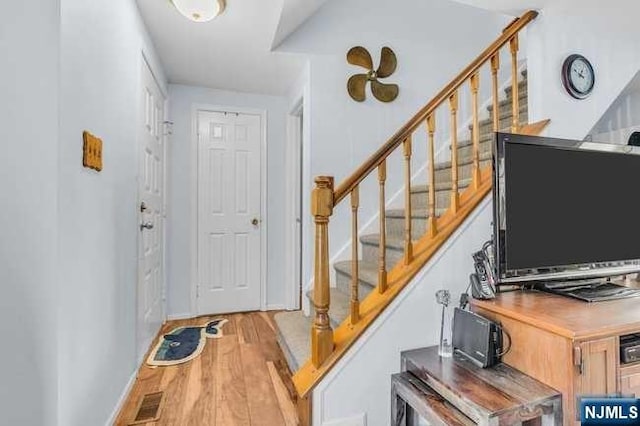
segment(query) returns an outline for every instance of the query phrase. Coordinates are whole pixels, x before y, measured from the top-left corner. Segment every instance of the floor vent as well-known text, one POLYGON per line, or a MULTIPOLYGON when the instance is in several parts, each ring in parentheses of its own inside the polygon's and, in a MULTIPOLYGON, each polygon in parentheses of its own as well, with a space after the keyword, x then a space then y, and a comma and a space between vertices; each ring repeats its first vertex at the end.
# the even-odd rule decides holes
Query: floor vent
POLYGON ((160 392, 150 393, 143 396, 138 407, 134 420, 129 425, 134 425, 150 422, 154 422, 159 420, 164 399, 164 392, 160 392))

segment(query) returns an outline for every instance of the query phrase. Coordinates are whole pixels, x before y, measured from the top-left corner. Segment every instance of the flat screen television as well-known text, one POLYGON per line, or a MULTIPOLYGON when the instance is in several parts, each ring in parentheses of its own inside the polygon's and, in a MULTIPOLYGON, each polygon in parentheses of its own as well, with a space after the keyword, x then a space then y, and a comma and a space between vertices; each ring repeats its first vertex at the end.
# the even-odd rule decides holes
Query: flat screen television
POLYGON ((640 271, 640 148, 628 146, 509 134, 496 133, 493 163, 494 244, 497 279, 500 284, 611 276, 640 271))

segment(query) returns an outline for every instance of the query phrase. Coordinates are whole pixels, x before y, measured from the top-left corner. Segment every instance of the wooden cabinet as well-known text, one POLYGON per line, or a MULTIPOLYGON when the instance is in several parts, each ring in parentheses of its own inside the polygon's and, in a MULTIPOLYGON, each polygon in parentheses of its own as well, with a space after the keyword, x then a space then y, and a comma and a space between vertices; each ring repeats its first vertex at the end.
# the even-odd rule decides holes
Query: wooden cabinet
POLYGON ((512 348, 503 358, 503 362, 562 392, 564 425, 576 424, 576 401, 582 395, 599 395, 620 393, 640 395, 640 363, 621 366, 619 362, 619 338, 625 334, 640 333, 640 298, 635 298, 593 303, 588 303, 560 296, 532 291, 501 293, 495 299, 483 301, 475 300, 471 302, 472 310, 501 324, 512 340, 512 348))
POLYGON ((577 351, 575 361, 578 367, 576 377, 577 380, 576 389, 576 395, 602 395, 613 394, 617 392, 619 353, 617 336, 608 338, 584 342, 576 346, 577 351))
POLYGON ((633 395, 640 398, 640 364, 634 363, 634 364, 623 366, 620 369, 619 392, 624 395, 633 395))

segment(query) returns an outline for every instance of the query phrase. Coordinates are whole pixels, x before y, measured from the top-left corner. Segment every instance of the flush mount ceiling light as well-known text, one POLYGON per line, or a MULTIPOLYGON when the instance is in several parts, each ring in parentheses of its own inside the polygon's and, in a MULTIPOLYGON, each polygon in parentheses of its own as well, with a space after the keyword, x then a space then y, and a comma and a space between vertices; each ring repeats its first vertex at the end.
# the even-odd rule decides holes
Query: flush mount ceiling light
POLYGON ((206 22, 212 20, 224 11, 226 4, 225 0, 171 0, 176 9, 185 17, 195 22, 206 22))

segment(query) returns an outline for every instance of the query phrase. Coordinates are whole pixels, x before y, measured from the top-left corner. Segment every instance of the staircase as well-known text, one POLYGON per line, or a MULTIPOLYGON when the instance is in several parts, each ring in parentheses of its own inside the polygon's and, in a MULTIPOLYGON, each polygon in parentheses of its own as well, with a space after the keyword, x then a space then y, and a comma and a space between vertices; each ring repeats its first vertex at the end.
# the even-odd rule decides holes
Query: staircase
MULTIPOLYGON (((310 356, 310 331, 314 311, 308 318, 302 311, 280 312, 274 316, 278 329, 278 340, 292 371, 297 371, 310 356)), ((329 312, 330 323, 334 329, 349 317, 352 276, 352 261, 335 262, 336 287, 330 289, 331 310, 329 312)), ((378 269, 380 234, 364 234, 360 238, 362 258, 359 264, 359 294, 363 299, 374 290, 378 282, 378 269)), ((405 225, 406 214, 404 209, 386 209, 386 242, 385 246, 387 267, 391 268, 404 258, 405 225)), ((429 185, 423 184, 411 186, 411 207, 412 239, 417 240, 427 232, 429 185)), ((440 217, 450 207, 452 182, 451 161, 436 163, 435 172, 436 217, 440 217)), ((471 183, 471 175, 473 164, 473 149, 472 137, 473 125, 469 125, 469 138, 458 143, 458 167, 459 189, 466 189, 471 183)), ((480 141, 479 159, 481 168, 490 167, 492 158, 493 126, 493 104, 487 107, 485 119, 479 121, 480 141)), ((512 124, 512 87, 504 89, 504 97, 498 103, 499 131, 509 132, 512 124)), ((523 70, 519 84, 519 124, 528 124, 527 73, 523 70)), ((313 291, 309 291, 306 295, 310 300, 313 308, 313 291)))
POLYGON ((529 11, 512 21, 497 39, 463 70, 352 174, 335 188, 332 176, 320 176, 315 179, 316 186, 312 194, 311 209, 315 224, 314 289, 306 294, 313 308, 310 318, 300 312, 286 312, 275 315, 279 342, 294 374, 293 380, 298 394, 298 410, 303 424, 310 424, 311 393, 314 388, 354 343, 391 303, 463 223, 491 190, 492 182, 491 168, 493 133, 499 131, 533 135, 544 129, 549 120, 528 125, 527 96, 527 73, 518 71, 518 33, 538 15, 535 11, 529 11), (334 264, 337 286, 330 288, 329 227, 334 207, 347 199, 351 207, 351 260, 334 264), (397 149, 403 149, 404 209, 388 209, 386 195, 387 159, 397 149), (419 186, 412 182, 412 147, 415 130, 427 127, 427 141, 414 141, 427 144, 427 183, 419 186), (376 197, 379 205, 379 233, 360 235, 358 226, 360 197, 376 197), (511 85, 500 96, 498 77, 501 49, 507 45, 511 55, 511 85), (470 92, 472 123, 466 130, 458 126, 459 92, 468 88, 470 92), (486 111, 480 111, 478 98, 481 69, 490 66, 491 103, 486 111), (435 161, 436 127, 449 127, 449 161, 435 161), (360 184, 366 179, 377 179, 378 193, 360 193, 360 184), (448 108, 448 120, 436 119, 439 108, 448 108))

